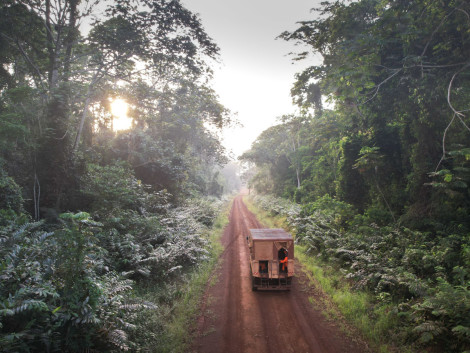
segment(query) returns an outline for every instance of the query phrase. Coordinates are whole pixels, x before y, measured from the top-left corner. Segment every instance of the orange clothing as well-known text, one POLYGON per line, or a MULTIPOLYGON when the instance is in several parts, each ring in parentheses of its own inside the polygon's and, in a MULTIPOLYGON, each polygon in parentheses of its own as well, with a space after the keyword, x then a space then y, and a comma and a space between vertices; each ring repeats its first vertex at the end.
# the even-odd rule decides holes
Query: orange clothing
POLYGON ((287 264, 288 260, 288 259, 287 255, 283 260, 280 260, 280 262, 282 265, 282 271, 285 271, 286 269, 287 264))

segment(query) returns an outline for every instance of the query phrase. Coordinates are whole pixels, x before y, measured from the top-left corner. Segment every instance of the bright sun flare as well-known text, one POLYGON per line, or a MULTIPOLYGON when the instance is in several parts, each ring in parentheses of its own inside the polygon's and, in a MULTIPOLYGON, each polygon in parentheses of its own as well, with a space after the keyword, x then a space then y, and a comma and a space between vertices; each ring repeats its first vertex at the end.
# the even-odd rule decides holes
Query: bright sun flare
POLYGON ((114 117, 113 122, 113 131, 125 130, 130 129, 132 125, 132 119, 127 116, 128 109, 128 105, 126 101, 119 98, 115 98, 111 103, 111 112, 114 117))

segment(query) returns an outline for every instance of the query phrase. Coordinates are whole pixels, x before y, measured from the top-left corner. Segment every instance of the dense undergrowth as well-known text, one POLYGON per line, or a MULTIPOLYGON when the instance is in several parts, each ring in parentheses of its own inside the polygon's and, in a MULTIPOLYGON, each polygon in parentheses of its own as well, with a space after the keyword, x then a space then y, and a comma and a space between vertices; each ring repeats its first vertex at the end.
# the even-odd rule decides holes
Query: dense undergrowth
POLYGON ((132 335, 140 351, 147 352, 187 352, 193 335, 196 331, 196 318, 199 314, 200 302, 220 255, 223 250, 220 240, 223 229, 228 222, 228 213, 231 205, 227 201, 221 211, 215 219, 210 230, 207 235, 210 243, 208 249, 207 260, 199 263, 183 272, 177 281, 157 282, 159 281, 140 282, 136 287, 136 295, 144 299, 158 304, 159 310, 151 311, 141 311, 137 321, 142 329, 133 331, 132 335))
POLYGON ((181 345, 185 344, 182 333, 172 341, 168 336, 175 335, 169 325, 175 326, 175 315, 186 317, 185 323, 178 326, 188 330, 187 321, 197 297, 197 282, 202 283, 218 254, 209 232, 222 209, 223 200, 196 197, 177 207, 170 205, 165 194, 152 192, 122 166, 106 167, 93 166, 89 172, 89 178, 83 182, 83 193, 91 199, 92 208, 89 212, 63 213, 54 219, 35 222, 21 210, 20 193, 13 180, 5 178, 1 189, 12 202, 3 205, 0 214, 0 346, 2 352, 84 352, 141 351, 182 351, 181 345), (188 306, 174 304, 193 302, 188 306))
POLYGON ((445 352, 465 352, 470 350, 470 238, 466 235, 443 231, 424 232, 393 225, 379 224, 380 217, 372 214, 358 215, 350 205, 326 196, 302 207, 276 198, 265 196, 255 196, 255 203, 272 214, 285 216, 289 225, 295 231, 299 256, 303 254, 308 261, 313 260, 319 277, 331 277, 324 287, 348 319, 361 329, 368 338, 378 346, 385 341, 399 347, 400 351, 407 350, 445 352))

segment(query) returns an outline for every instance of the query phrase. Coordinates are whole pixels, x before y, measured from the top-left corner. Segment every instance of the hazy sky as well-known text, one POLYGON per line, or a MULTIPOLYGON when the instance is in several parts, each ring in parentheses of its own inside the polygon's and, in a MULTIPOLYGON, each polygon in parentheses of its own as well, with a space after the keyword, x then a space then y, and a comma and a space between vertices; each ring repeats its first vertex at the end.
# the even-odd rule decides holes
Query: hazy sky
POLYGON ((275 123, 277 118, 284 114, 294 113, 296 109, 291 103, 290 90, 294 81, 294 75, 305 67, 315 64, 313 60, 293 64, 287 54, 296 49, 293 44, 275 38, 284 31, 298 29, 298 21, 314 19, 315 13, 311 13, 310 9, 318 6, 320 0, 181 0, 186 7, 193 12, 199 14, 203 25, 206 31, 220 47, 222 64, 216 65, 213 87, 219 96, 221 103, 232 111, 238 113, 238 119, 244 126, 243 128, 231 129, 224 133, 224 145, 237 156, 250 148, 251 144, 262 131, 275 123))

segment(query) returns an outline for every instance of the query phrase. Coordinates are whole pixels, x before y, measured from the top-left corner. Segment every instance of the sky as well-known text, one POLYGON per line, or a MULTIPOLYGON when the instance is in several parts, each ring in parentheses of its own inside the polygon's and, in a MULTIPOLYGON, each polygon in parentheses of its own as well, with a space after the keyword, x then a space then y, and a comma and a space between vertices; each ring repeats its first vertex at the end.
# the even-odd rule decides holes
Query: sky
POLYGON ((198 14, 207 33, 219 46, 221 63, 214 66, 214 78, 212 86, 218 95, 222 104, 236 114, 243 127, 233 128, 223 131, 223 145, 237 157, 248 150, 261 132, 276 123, 276 119, 285 114, 291 114, 296 112, 290 96, 290 90, 295 80, 295 74, 312 65, 319 64, 318 59, 311 59, 293 64, 287 53, 300 50, 293 43, 275 38, 283 32, 295 30, 299 26, 296 22, 304 20, 312 20, 316 14, 309 10, 318 6, 320 0, 182 0, 183 5, 194 13, 198 14))

